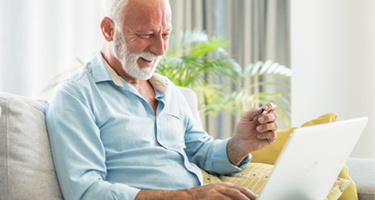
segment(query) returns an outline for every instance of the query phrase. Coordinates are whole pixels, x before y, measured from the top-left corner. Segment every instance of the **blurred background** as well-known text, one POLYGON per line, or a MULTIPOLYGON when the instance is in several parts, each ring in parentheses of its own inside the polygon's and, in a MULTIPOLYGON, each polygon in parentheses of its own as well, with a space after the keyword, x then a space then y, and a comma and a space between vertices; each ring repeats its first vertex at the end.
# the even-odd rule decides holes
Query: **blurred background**
MULTIPOLYGON (((172 20, 176 43, 189 31, 197 31, 207 37, 202 39, 204 44, 218 38, 221 45, 218 50, 203 55, 217 58, 227 57, 235 61, 228 67, 240 69, 234 77, 218 76, 203 72, 207 84, 225 86, 222 94, 235 94, 234 103, 230 104, 226 101, 230 97, 223 95, 223 101, 229 105, 224 109, 218 106, 207 109, 207 105, 215 106, 207 101, 207 93, 200 100, 202 118, 205 131, 217 138, 225 138, 230 136, 242 112, 254 106, 259 106, 266 101, 276 102, 280 109, 280 128, 299 126, 307 121, 329 112, 336 112, 339 120, 363 116, 369 117, 369 124, 350 157, 375 158, 375 25, 375 4, 373 0, 186 0, 170 0, 173 15, 172 20)), ((99 27, 99 0, 0 0, 0 91, 35 98, 49 99, 52 90, 44 90, 56 80, 56 76, 81 66, 100 50, 103 42, 99 27)), ((172 52, 169 56, 184 56, 172 52)), ((194 38, 194 34, 190 34, 189 38, 194 38)), ((198 87, 192 87, 199 93, 198 87)))

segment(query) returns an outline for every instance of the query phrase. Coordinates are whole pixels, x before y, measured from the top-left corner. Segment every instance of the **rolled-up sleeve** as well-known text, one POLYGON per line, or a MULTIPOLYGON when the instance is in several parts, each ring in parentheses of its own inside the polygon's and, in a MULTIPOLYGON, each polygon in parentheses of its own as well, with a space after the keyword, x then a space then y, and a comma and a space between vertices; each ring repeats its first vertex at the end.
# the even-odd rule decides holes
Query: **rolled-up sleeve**
POLYGON ((223 140, 219 140, 217 139, 212 141, 209 139, 204 142, 205 138, 204 136, 197 140, 189 140, 186 145, 187 146, 186 151, 190 161, 198 165, 199 167, 208 172, 215 175, 226 175, 238 172, 242 170, 246 164, 250 162, 251 158, 251 154, 245 157, 239 166, 231 164, 228 158, 227 153, 227 146, 229 139, 223 140))
POLYGON ((57 174, 61 189, 65 199, 73 200, 78 199, 135 199, 139 189, 124 184, 112 183, 105 181, 107 175, 105 162, 106 160, 104 147, 100 137, 100 130, 96 123, 96 119, 88 100, 82 95, 83 93, 75 83, 67 81, 58 86, 46 108, 46 119, 51 148, 57 174))

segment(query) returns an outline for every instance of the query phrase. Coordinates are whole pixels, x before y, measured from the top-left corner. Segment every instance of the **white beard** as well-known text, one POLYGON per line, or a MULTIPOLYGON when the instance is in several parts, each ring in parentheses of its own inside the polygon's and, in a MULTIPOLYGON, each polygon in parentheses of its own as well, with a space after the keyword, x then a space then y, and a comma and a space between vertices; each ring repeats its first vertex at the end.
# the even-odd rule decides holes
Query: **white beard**
POLYGON ((122 32, 116 28, 116 32, 114 37, 113 40, 114 46, 113 44, 112 53, 114 54, 115 58, 119 60, 122 65, 122 66, 126 73, 134 78, 142 80, 146 80, 150 79, 153 75, 157 66, 160 61, 162 57, 163 56, 157 56, 154 54, 150 52, 135 53, 131 53, 127 50, 126 46, 126 42, 122 32), (154 63, 152 67, 148 67, 140 68, 137 62, 138 58, 139 58, 141 57, 149 61, 154 61, 154 63))

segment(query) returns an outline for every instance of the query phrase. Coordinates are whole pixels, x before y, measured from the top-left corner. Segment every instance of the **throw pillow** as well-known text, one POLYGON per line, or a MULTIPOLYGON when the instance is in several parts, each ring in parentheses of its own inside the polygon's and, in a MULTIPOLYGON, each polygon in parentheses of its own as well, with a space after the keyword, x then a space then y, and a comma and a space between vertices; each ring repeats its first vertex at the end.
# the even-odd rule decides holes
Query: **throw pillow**
POLYGON ((345 190, 339 199, 340 200, 358 200, 358 194, 355 182, 352 180, 351 175, 349 169, 347 165, 344 165, 343 169, 342 170, 338 176, 339 178, 346 179, 350 181, 350 184, 346 190, 345 188, 345 190))
MULTIPOLYGON (((264 163, 273 165, 276 161, 283 147, 290 135, 297 127, 294 127, 283 130, 277 132, 277 141, 272 144, 258 151, 252 153, 253 157, 251 162, 264 163)), ((338 200, 358 200, 356 186, 351 178, 349 169, 345 164, 338 177, 344 179, 349 180, 350 184, 338 200)), ((336 121, 337 117, 337 113, 329 113, 316 118, 305 123, 300 127, 310 126, 320 124, 328 123, 336 121)))

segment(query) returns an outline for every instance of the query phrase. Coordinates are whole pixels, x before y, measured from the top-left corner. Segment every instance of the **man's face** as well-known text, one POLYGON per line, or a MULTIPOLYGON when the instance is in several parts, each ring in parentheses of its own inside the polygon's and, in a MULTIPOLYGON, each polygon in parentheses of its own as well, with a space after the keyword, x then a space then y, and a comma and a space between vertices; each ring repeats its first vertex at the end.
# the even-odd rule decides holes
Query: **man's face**
POLYGON ((169 5, 165 5, 163 0, 154 0, 150 1, 144 0, 130 0, 127 8, 128 8, 127 14, 124 21, 122 30, 116 30, 113 40, 113 54, 121 63, 126 73, 135 79, 148 80, 153 75, 158 63, 164 54, 168 46, 169 35, 171 30, 171 14, 169 5))

